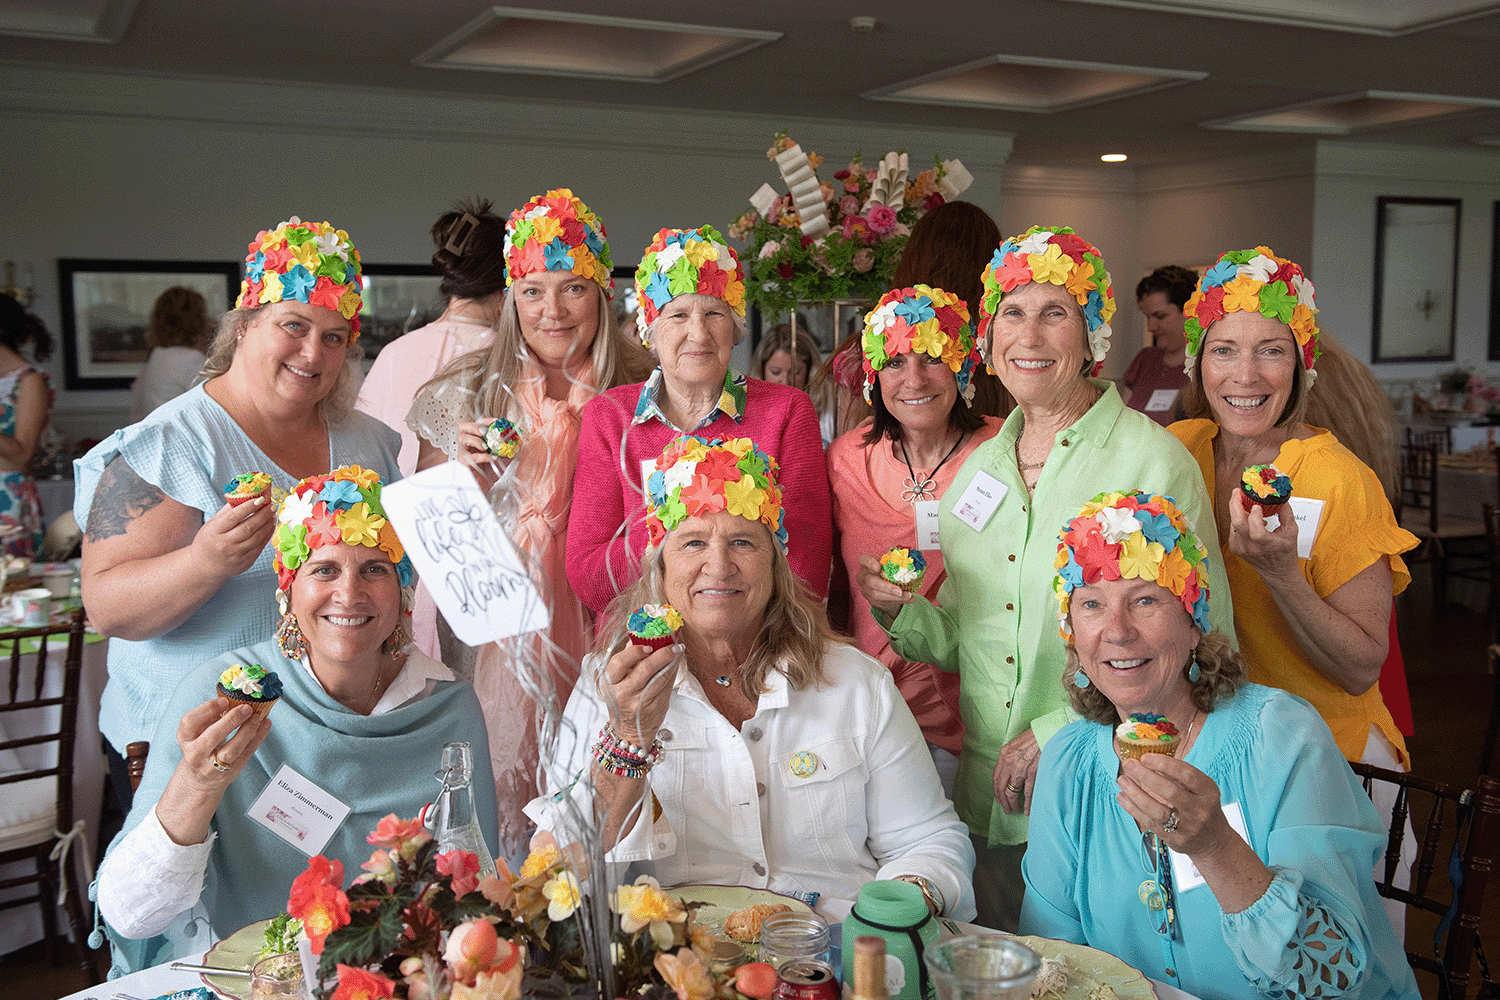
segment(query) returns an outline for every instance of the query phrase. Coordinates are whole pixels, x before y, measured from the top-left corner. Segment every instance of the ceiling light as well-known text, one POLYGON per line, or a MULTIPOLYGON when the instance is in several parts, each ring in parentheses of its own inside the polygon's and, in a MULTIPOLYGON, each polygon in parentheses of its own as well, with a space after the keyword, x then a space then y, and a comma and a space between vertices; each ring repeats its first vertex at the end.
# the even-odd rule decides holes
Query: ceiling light
POLYGON ((1107 163, 1112 163, 1125 162, 1128 158, 1127 154, 1121 153, 1110 153, 1101 155, 1100 160, 1107 163))
POLYGON ((998 54, 864 92, 864 99, 1042 113, 1059 112, 1205 78, 1204 72, 1107 64, 1070 60, 998 54))
POLYGON ((877 22, 876 18, 871 16, 856 16, 851 18, 850 27, 854 32, 865 33, 873 32, 876 28, 877 22))
POLYGON ((1344 135, 1368 129, 1392 126, 1484 108, 1500 107, 1500 98, 1419 94, 1379 91, 1362 91, 1242 115, 1202 122, 1203 127, 1218 129, 1338 135, 1344 135))

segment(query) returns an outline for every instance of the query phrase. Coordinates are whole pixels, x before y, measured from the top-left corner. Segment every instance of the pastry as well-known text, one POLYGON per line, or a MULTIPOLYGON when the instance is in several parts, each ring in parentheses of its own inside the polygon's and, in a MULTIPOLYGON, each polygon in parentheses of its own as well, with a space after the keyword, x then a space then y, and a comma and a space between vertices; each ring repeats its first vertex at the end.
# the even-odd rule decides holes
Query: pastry
POLYGON ((1174 756, 1181 741, 1181 735, 1177 727, 1165 717, 1152 713, 1138 713, 1130 715, 1125 722, 1115 728, 1115 748, 1122 759, 1138 759, 1147 753, 1163 753, 1174 756))
POLYGON ((628 624, 629 641, 633 644, 645 647, 653 652, 673 643, 676 630, 683 626, 683 618, 671 604, 646 604, 629 616, 628 624))
POLYGON ((236 506, 264 495, 269 499, 272 483, 271 476, 259 471, 239 475, 224 485, 223 490, 225 501, 232 506, 236 506))
POLYGON ((726 917, 723 928, 726 935, 736 941, 743 943, 758 943, 763 921, 768 917, 778 913, 791 912, 792 908, 786 904, 770 904, 760 903, 732 912, 726 917))
POLYGON ((490 454, 500 458, 514 458, 518 452, 521 442, 521 436, 513 423, 505 418, 498 418, 490 423, 483 434, 483 443, 490 454))
POLYGON ((1258 465, 1245 468, 1240 485, 1240 500, 1246 510, 1251 511, 1258 505, 1261 509, 1264 517, 1270 517, 1278 513, 1292 496, 1292 481, 1272 465, 1258 465))
POLYGON ((926 559, 919 550, 898 547, 894 547, 881 556, 880 565, 883 578, 910 593, 916 592, 922 584, 926 570, 926 559))
POLYGON ((229 667, 220 674, 217 684, 218 695, 229 700, 233 704, 245 704, 250 706, 258 717, 264 718, 281 696, 282 683, 275 673, 255 664, 249 665, 237 664, 229 667))

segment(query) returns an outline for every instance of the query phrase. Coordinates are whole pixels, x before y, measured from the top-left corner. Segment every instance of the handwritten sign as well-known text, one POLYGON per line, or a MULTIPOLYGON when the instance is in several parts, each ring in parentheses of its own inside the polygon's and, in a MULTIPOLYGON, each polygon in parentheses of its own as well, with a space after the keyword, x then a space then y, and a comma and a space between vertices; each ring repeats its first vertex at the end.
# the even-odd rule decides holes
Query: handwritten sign
POLYGON ((382 503, 418 573, 455 634, 465 644, 476 645, 548 627, 551 611, 541 598, 509 537, 466 466, 449 462, 387 486, 381 495, 382 503))

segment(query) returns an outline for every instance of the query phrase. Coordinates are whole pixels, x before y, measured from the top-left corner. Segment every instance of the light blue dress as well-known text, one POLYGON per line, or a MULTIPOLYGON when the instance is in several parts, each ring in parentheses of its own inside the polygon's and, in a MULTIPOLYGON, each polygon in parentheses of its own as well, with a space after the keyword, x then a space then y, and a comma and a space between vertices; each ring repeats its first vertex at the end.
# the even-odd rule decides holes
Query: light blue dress
POLYGON ((1375 888, 1371 873, 1388 834, 1317 712, 1300 697, 1249 683, 1208 715, 1185 760, 1217 782, 1224 806, 1239 805, 1251 848, 1276 874, 1264 896, 1239 914, 1224 914, 1207 884, 1177 890, 1177 940, 1156 933, 1159 918, 1140 901, 1142 882, 1157 877, 1144 866, 1140 829, 1116 799, 1118 766, 1111 726, 1079 720, 1061 730, 1043 751, 1031 817, 1031 838, 1023 865, 1026 893, 1020 921, 1021 932, 1086 944, 1116 956, 1150 976, 1203 998, 1307 997, 1418 998, 1416 982, 1375 888))
MULTIPOLYGON (((198 385, 153 411, 145 420, 117 431, 75 462, 75 515, 85 533, 95 494, 105 466, 120 454, 139 477, 178 502, 201 511, 206 519, 224 507, 223 485, 242 473, 261 471, 271 475, 274 490, 287 491, 299 481, 275 465, 238 426, 229 414, 198 385)), ((226 582, 217 593, 174 630, 148 640, 111 639, 108 654, 109 678, 101 700, 100 729, 115 751, 122 753, 129 742, 151 739, 167 696, 189 671, 226 650, 266 640, 273 635, 278 619, 275 603, 276 578, 272 568, 274 550, 268 545, 251 567, 226 582)), ((397 462, 400 439, 395 431, 370 416, 357 412, 329 430, 329 469, 354 464, 376 471, 387 484, 400 478, 397 462)))

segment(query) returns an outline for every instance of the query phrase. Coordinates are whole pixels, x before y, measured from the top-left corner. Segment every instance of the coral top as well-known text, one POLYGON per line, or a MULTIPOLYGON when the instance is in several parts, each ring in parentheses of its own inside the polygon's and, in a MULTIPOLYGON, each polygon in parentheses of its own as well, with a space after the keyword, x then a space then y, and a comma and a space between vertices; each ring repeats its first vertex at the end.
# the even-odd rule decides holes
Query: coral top
MULTIPOLYGON (((1394 595, 1410 584, 1410 575, 1399 554, 1415 547, 1419 539, 1399 526, 1375 474, 1325 429, 1314 428, 1314 437, 1285 441, 1273 462, 1293 482, 1293 497, 1326 501, 1309 559, 1298 559, 1303 575, 1323 599, 1379 559, 1389 561, 1394 595)), ((1253 567, 1230 550, 1226 540, 1219 551, 1229 577, 1240 649, 1250 669, 1250 681, 1286 690, 1311 702, 1328 724, 1341 751, 1348 760, 1362 760, 1372 724, 1390 741, 1403 763, 1408 763, 1404 741, 1375 684, 1360 696, 1351 695, 1312 665, 1262 579, 1253 567)), ((1168 430, 1182 440, 1199 464, 1212 501, 1215 487, 1213 442, 1220 428, 1213 420, 1199 419, 1174 423, 1168 430)))
MULTIPOLYGON (((863 440, 873 421, 868 418, 858 427, 834 440, 827 453, 837 548, 851 581, 857 576, 861 554, 877 556, 895 546, 916 547, 914 507, 901 497, 911 473, 886 440, 867 446, 863 440)), ((873 618, 868 604, 856 594, 850 602, 850 624, 858 647, 892 671, 897 687, 918 721, 926 741, 957 755, 962 747, 963 726, 959 711, 959 677, 928 664, 908 661, 891 649, 889 637, 873 618)), ((934 476, 939 499, 975 448, 998 433, 1004 421, 988 416, 984 426, 971 434, 934 476)), ((940 548, 922 549, 928 565, 919 593, 936 602, 938 589, 946 577, 940 548)))

